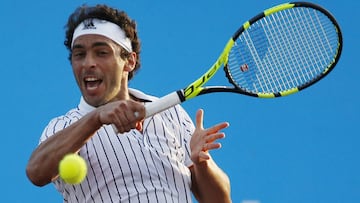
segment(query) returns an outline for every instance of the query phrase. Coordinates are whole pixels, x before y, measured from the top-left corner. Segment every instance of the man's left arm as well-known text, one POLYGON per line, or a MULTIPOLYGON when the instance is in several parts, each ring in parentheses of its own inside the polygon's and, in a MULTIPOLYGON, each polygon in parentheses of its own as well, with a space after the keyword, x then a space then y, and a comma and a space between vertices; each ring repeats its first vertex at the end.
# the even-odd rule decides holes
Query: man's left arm
POLYGON ((190 168, 192 181, 192 191, 197 200, 201 203, 231 203, 231 195, 230 180, 223 170, 221 170, 209 154, 209 151, 221 148, 221 144, 216 142, 217 140, 225 137, 225 134, 219 131, 229 126, 229 124, 225 122, 218 124, 206 129, 203 128, 203 110, 199 110, 196 115, 196 127, 190 142, 191 158, 193 164, 190 168))
POLYGON ((216 164, 212 159, 211 159, 198 164, 194 165, 190 167, 190 169, 192 176, 192 189, 193 193, 197 200, 201 203, 231 203, 230 188, 230 181, 228 177, 216 164))

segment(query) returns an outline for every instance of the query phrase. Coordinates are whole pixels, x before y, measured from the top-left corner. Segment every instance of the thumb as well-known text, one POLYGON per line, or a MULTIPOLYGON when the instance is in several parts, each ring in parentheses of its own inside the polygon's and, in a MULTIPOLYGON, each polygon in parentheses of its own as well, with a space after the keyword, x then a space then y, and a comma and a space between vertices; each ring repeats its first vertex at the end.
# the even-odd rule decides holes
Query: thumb
POLYGON ((197 130, 198 128, 203 129, 203 119, 204 111, 201 109, 199 109, 196 114, 196 126, 197 130))

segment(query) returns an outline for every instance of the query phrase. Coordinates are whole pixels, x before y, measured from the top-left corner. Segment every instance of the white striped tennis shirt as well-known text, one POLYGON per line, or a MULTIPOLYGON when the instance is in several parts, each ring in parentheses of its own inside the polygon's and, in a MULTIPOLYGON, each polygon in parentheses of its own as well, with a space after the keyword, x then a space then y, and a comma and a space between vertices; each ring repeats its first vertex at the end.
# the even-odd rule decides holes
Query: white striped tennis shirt
MULTIPOLYGON (((63 196, 65 202, 75 202, 86 203, 90 202, 99 203, 125 202, 132 203, 158 202, 163 203, 184 203, 191 202, 191 175, 188 168, 192 163, 190 157, 190 139, 194 129, 193 123, 183 108, 178 105, 172 108, 145 120, 143 126, 143 133, 136 130, 131 130, 130 132, 116 135, 110 125, 100 128, 95 134, 80 150, 80 154, 87 161, 88 169, 88 173, 85 179, 81 184, 75 185, 65 184, 60 178, 54 181, 56 188, 63 196)), ((95 109, 86 103, 82 98, 78 107, 69 111, 65 115, 52 119, 44 131, 40 139, 41 143, 56 132, 65 128, 78 120, 83 116, 95 109)), ((130 89, 130 94, 142 100, 154 100, 154 97, 149 96, 137 90, 130 89)))

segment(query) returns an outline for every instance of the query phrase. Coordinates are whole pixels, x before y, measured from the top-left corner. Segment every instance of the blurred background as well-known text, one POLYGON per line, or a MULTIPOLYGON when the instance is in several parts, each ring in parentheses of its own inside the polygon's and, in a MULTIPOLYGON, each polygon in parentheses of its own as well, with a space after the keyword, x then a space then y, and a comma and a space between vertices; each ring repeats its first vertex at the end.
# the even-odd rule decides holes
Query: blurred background
MULTIPOLYGON (((3 83, 1 101, 1 115, 2 143, 0 149, 3 156, 0 172, 0 178, 5 182, 1 194, 1 202, 35 202, 39 203, 52 202, 62 202, 62 198, 52 184, 40 188, 32 185, 25 175, 25 168, 31 152, 37 146, 40 134, 51 118, 63 114, 78 104, 80 96, 68 59, 68 54, 63 44, 64 38, 64 27, 68 16, 76 7, 85 3, 90 5, 105 3, 126 11, 138 24, 139 34, 142 41, 142 68, 131 82, 130 86, 159 97, 184 86, 198 77, 216 60, 227 40, 237 28, 250 18, 268 8, 286 2, 277 0, 241 1, 237 0, 209 1, 202 0, 196 1, 185 0, 161 1, 134 0, 130 1, 113 0, 103 1, 88 0, 39 1, 10 0, 2 2, 0 10, 2 47, 0 45, 1 61, 0 71, 3 83)), ((182 105, 194 119, 197 108, 205 109, 205 127, 227 120, 231 126, 225 130, 226 138, 222 141, 223 149, 212 152, 213 157, 224 171, 231 177, 233 203, 360 203, 360 189, 359 136, 360 114, 359 79, 360 70, 356 60, 359 54, 359 17, 360 2, 353 0, 333 1, 315 0, 311 2, 322 5, 336 17, 342 29, 344 41, 343 53, 337 67, 323 80, 310 88, 291 96, 274 99, 260 99, 231 94, 205 95, 182 105)), ((218 84, 220 80, 214 79, 213 84, 218 84)))

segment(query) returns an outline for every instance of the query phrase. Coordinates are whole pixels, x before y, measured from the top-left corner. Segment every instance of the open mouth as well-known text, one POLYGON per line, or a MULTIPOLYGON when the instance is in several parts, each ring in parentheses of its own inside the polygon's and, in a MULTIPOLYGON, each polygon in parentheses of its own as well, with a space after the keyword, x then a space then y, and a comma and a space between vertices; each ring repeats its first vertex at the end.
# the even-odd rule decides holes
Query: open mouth
POLYGON ((93 90, 97 89, 100 85, 102 81, 103 80, 98 79, 100 78, 92 77, 88 77, 84 78, 84 80, 85 86, 87 90, 93 90))

